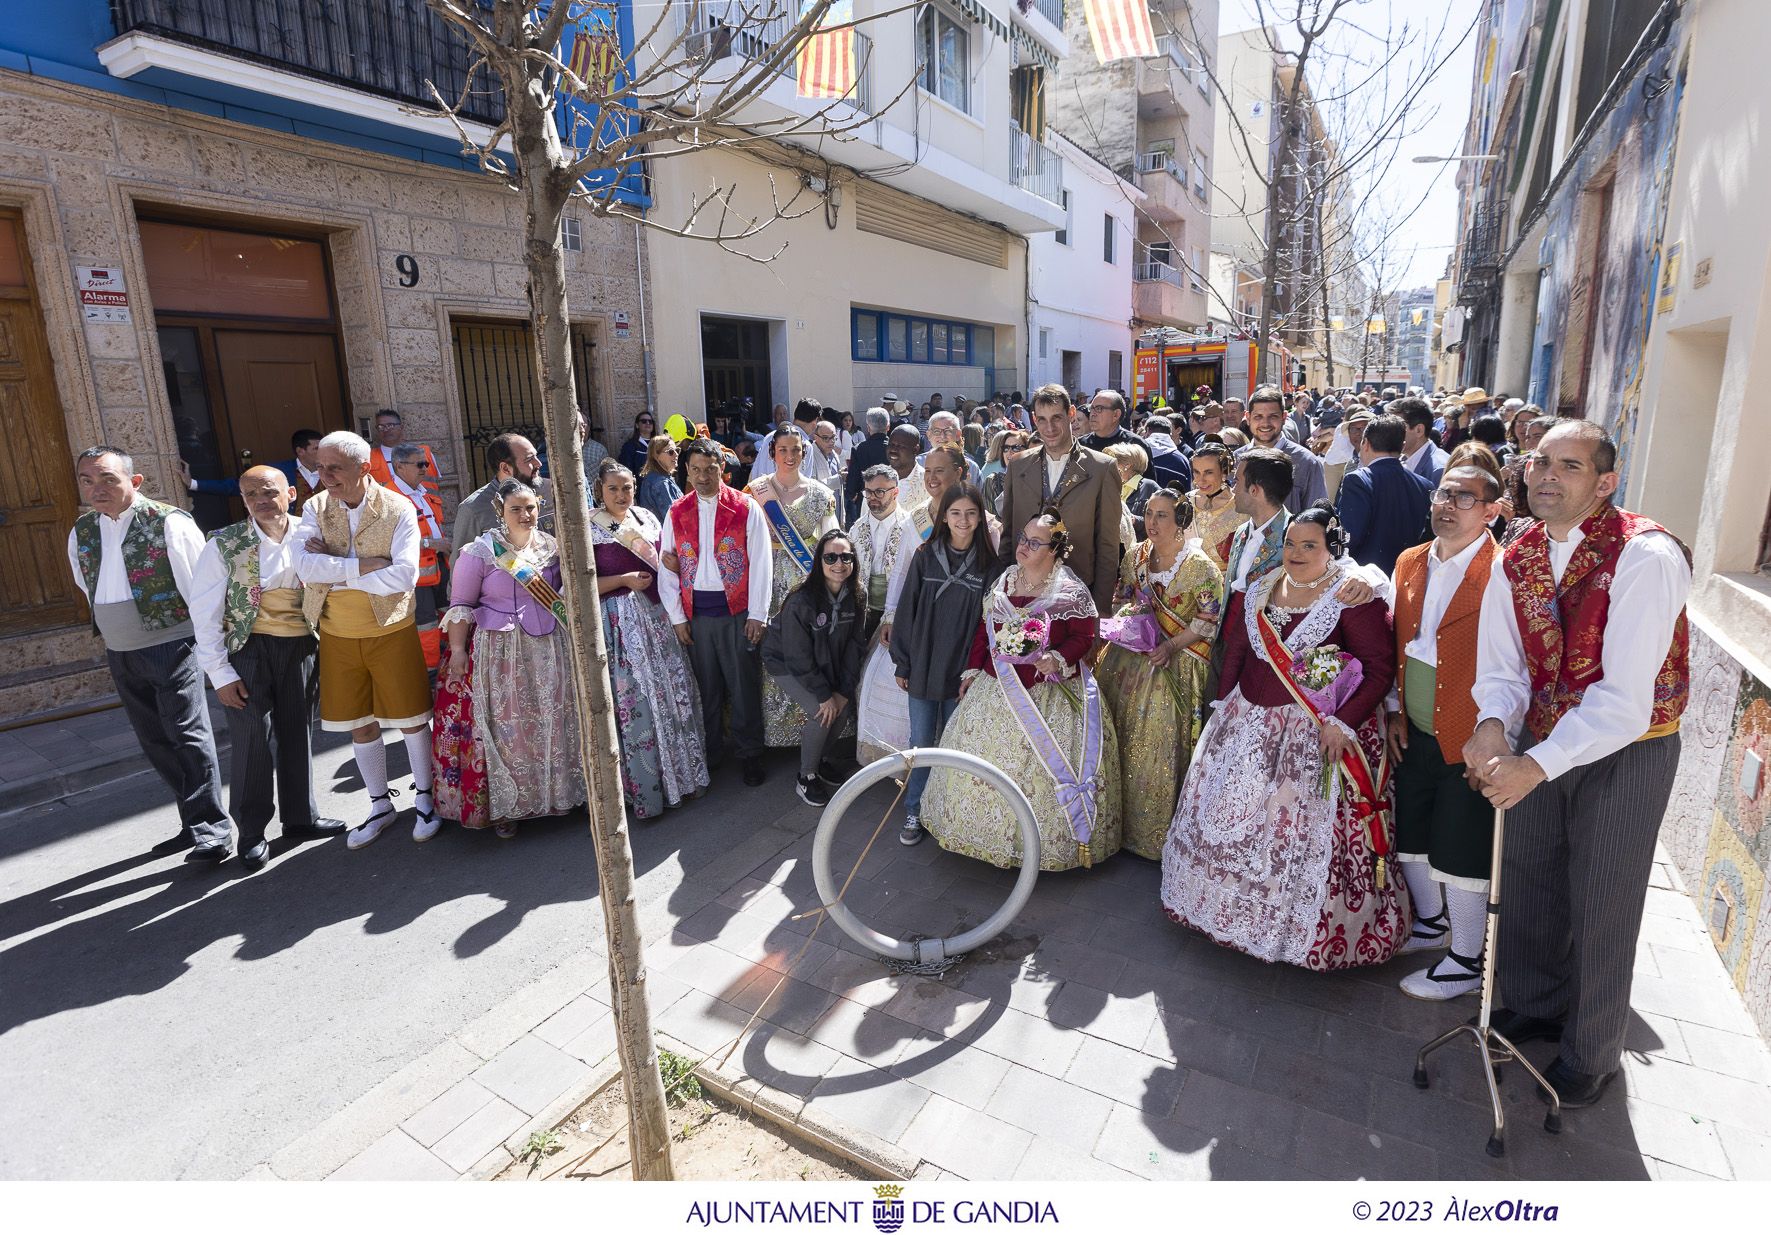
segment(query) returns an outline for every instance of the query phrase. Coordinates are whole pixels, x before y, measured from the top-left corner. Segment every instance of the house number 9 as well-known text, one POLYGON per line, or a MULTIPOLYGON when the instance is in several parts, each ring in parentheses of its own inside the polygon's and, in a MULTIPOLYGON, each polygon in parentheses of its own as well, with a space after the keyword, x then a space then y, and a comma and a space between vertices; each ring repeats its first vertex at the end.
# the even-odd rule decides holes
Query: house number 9
POLYGON ((415 286, 419 280, 419 268, 415 258, 408 254, 399 254, 395 260, 395 266, 400 275, 400 286, 409 288, 415 286))

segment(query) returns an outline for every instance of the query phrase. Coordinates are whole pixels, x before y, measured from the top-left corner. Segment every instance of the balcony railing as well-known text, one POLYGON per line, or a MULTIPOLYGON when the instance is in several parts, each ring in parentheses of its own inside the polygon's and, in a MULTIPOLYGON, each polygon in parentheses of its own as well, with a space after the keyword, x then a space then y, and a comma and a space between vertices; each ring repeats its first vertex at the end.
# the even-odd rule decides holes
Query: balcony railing
MULTIPOLYGON (((750 15, 755 9, 738 0, 678 0, 677 9, 686 34, 681 53, 682 57, 711 64, 735 55, 753 61, 767 59, 798 21, 797 13, 780 15, 765 21, 750 15)), ((856 29, 855 36, 856 85, 847 101, 859 111, 872 114, 870 90, 872 42, 869 36, 856 29)), ((797 80, 797 57, 787 59, 780 69, 783 79, 797 80)), ((819 104, 835 101, 820 99, 819 104)))
POLYGON ((1064 0, 1031 0, 1031 5, 1022 0, 1018 0, 1024 13, 1028 7, 1035 9, 1061 32, 1065 26, 1065 7, 1064 0))
POLYGON ((1192 74, 1194 66, 1192 58, 1176 35, 1164 34, 1156 37, 1157 55, 1168 59, 1185 74, 1192 74))
POLYGON ((1167 283, 1179 288, 1184 286, 1183 272, 1166 262, 1158 261, 1147 261, 1134 265, 1134 282, 1154 282, 1167 283))
POLYGON ((1176 179, 1183 188, 1188 185, 1188 173, 1185 165, 1177 162, 1171 154, 1159 151, 1146 153, 1137 157, 1137 172, 1141 175, 1159 174, 1164 173, 1176 179))
MULTIPOLYGON (((418 105, 435 106, 424 82, 431 81, 451 104, 461 95, 473 58, 463 40, 432 13, 423 0, 326 0, 322 3, 296 3, 291 0, 112 0, 113 16, 118 34, 139 32, 205 48, 313 78, 418 105)), ((504 118, 504 99, 494 79, 482 68, 461 112, 464 118, 494 125, 504 118)))
POLYGON ((1475 210, 1464 242, 1462 283, 1466 286, 1486 284, 1499 275, 1504 235, 1504 213, 1500 208, 1488 207, 1475 210))
POLYGON ((1024 132, 1018 124, 1010 121, 1011 148, 1010 177, 1012 184, 1056 204, 1062 205, 1062 161, 1056 153, 1024 132))

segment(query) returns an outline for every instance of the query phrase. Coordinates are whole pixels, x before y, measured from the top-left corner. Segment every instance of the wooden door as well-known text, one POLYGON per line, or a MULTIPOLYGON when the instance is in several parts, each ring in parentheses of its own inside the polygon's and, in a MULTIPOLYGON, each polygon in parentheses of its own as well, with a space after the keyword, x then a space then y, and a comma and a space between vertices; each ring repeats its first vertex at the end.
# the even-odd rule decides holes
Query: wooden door
POLYGON ((79 622, 84 610, 66 560, 66 537, 79 508, 63 417, 30 273, 22 226, 17 216, 0 214, 0 420, 8 434, 7 448, 0 452, 0 634, 21 634, 79 622))
POLYGON ((304 333, 218 329, 213 334, 225 408, 229 442, 238 471, 257 464, 275 464, 291 457, 290 437, 296 430, 310 428, 325 433, 344 426, 345 414, 335 338, 329 333, 304 333))

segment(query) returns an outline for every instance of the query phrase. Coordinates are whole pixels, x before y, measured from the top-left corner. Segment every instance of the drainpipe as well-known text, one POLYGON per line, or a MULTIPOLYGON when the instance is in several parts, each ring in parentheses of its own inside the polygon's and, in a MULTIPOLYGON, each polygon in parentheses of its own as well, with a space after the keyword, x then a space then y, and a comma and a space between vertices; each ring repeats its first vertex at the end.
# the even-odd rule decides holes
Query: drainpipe
POLYGON ((654 425, 658 425, 654 379, 653 358, 648 325, 644 276, 641 259, 641 225, 636 221, 634 227, 636 278, 641 330, 642 353, 646 412, 652 416, 654 425))

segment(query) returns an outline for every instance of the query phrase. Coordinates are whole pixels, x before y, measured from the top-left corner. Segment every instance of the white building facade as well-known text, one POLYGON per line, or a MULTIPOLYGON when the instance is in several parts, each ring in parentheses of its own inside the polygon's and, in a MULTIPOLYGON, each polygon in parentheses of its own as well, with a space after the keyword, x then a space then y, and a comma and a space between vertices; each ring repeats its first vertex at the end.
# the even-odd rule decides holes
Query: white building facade
POLYGON ((1061 229, 1029 238, 1030 328, 1032 355, 1028 390, 1053 381, 1086 393, 1104 387, 1128 391, 1134 341, 1131 327, 1133 284, 1129 237, 1135 235, 1137 208, 1146 195, 1064 136, 1052 130, 1047 141, 1063 162, 1065 222, 1061 229), (1116 241, 1107 241, 1108 232, 1116 233, 1116 241))

